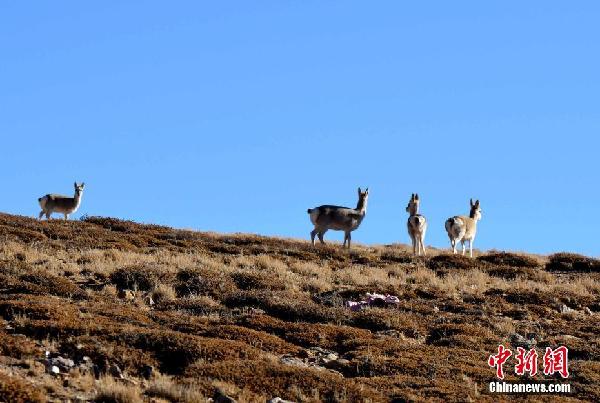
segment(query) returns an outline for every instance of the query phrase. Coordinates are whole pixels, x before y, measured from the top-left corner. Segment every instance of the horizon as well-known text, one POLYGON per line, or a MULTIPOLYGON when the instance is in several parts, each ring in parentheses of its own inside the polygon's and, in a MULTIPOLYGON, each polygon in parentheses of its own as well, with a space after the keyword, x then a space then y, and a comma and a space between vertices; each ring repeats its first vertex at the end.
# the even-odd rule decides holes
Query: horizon
MULTIPOLYGON (((386 2, 368 6, 358 3, 284 2, 205 4, 183 2, 165 8, 160 2, 131 2, 116 4, 83 4, 67 1, 62 8, 40 3, 35 9, 19 4, 0 5, 2 69, 0 100, 4 155, 0 162, 5 193, 1 212, 36 217, 40 210, 36 199, 48 193, 73 195, 73 182, 86 182, 81 206, 71 219, 86 215, 112 217, 179 228, 222 233, 245 233, 310 240, 311 223, 305 209, 327 204, 355 207, 357 187, 370 188, 367 215, 351 240, 362 245, 409 244, 405 208, 412 192, 421 195, 421 213, 429 219, 425 245, 451 250, 443 222, 453 215, 468 215, 470 198, 480 200, 483 213, 473 246, 479 250, 507 250, 545 255, 565 251, 600 257, 595 235, 600 224, 596 158, 600 117, 598 110, 600 57, 596 51, 598 4, 587 1, 575 7, 558 2, 483 4, 467 2, 431 6, 386 2)), ((343 232, 328 230, 324 241, 342 242, 343 232)))

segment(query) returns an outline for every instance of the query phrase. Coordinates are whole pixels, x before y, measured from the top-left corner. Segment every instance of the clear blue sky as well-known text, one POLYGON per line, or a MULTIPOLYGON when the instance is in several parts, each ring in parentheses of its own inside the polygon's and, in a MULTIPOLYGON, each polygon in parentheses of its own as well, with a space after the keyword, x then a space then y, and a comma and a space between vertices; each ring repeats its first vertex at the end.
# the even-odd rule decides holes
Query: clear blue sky
MULTIPOLYGON (((550 253, 561 249, 599 256, 600 188, 598 179, 600 68, 599 2, 527 1, 433 1, 429 2, 281 1, 162 2, 152 1, 1 3, 0 8, 0 115, 2 200, 0 211, 31 216, 38 214, 37 198, 48 192, 71 193, 74 179, 88 184, 80 210, 76 214, 112 216, 145 222, 220 232, 244 232, 308 238, 311 226, 305 209, 321 204, 355 205, 358 185, 371 189, 367 216, 353 237, 354 241, 379 244, 408 241, 405 206, 412 191, 422 195, 422 212, 429 219, 428 245, 448 247, 443 221, 451 215, 468 213, 468 197, 480 198, 483 212, 475 247, 550 253)), ((326 238, 341 240, 341 234, 329 232, 326 238)))

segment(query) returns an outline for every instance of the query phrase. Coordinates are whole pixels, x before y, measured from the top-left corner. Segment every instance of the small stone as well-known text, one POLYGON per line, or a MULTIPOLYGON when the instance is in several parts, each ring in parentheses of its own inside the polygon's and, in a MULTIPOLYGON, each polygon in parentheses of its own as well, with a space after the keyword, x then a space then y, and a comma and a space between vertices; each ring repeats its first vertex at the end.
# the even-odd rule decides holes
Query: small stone
POLYGON ((284 356, 280 358, 280 362, 284 364, 299 367, 308 367, 308 365, 302 360, 298 358, 290 356, 284 356))
POLYGON ((592 315, 593 313, 590 309, 589 307, 584 307, 583 312, 584 310, 584 313, 588 315, 592 315))
POLYGON ((525 347, 529 349, 536 345, 537 343, 538 342, 534 338, 528 339, 518 333, 515 333, 511 335, 510 339, 513 346, 521 346, 525 347))
POLYGON ((574 312, 574 310, 570 308, 565 304, 561 304, 563 305, 560 305, 559 310, 560 313, 565 314, 569 313, 574 312))
POLYGON ((267 401, 267 403, 294 403, 294 402, 287 400, 285 400, 279 397, 275 397, 267 401))
POLYGON ((51 373, 56 375, 60 374, 60 370, 58 366, 55 365, 50 367, 50 371, 51 373))
POLYGON ((342 370, 350 365, 350 361, 346 359, 340 358, 337 359, 326 363, 324 365, 327 369, 342 370))
POLYGON ((522 345, 526 343, 527 343, 527 339, 525 337, 518 333, 515 333, 511 335, 511 343, 514 345, 522 345))
POLYGON ((75 364, 73 360, 60 356, 49 359, 50 365, 54 365, 59 367, 63 372, 67 372, 72 368, 76 365, 75 364))

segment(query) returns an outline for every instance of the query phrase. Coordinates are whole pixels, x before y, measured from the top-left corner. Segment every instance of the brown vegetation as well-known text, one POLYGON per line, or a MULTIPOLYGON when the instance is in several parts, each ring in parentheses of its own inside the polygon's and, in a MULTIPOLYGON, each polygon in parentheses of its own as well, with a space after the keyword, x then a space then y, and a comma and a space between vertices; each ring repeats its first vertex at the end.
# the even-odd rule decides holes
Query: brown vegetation
MULTIPOLYGON (((404 246, 356 246, 351 252, 335 246, 310 247, 309 242, 248 235, 221 235, 181 230, 98 217, 77 221, 41 221, 0 214, 0 401, 88 400, 105 401, 196 401, 222 393, 242 401, 263 401, 275 397, 299 401, 438 401, 499 400, 487 392, 487 384, 496 379, 486 360, 502 342, 506 347, 534 344, 540 353, 547 346, 565 345, 570 348, 572 393, 566 398, 600 401, 600 342, 600 285, 597 260, 567 253, 544 257, 493 251, 473 259, 431 251, 433 257, 413 258, 404 246), (352 312, 343 302, 363 298, 367 291, 397 295, 400 303, 352 312), (53 375, 47 368, 45 354, 72 359, 74 367, 53 375)), ((519 380, 507 366, 508 380, 519 380)), ((539 373, 535 380, 549 380, 539 373)))

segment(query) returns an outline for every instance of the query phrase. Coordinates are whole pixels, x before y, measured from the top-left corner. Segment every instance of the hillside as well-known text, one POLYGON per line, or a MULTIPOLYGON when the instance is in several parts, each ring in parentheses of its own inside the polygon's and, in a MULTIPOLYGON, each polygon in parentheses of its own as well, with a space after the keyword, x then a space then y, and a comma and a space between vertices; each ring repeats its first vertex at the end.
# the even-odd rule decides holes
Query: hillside
MULTIPOLYGON (((486 361, 502 342, 506 347, 534 346, 543 353, 545 347, 568 346, 571 393, 559 399, 600 401, 600 262, 568 253, 545 258, 490 252, 473 259, 441 254, 425 258, 410 257, 405 246, 358 246, 349 252, 335 245, 313 248, 308 242, 247 235, 222 235, 179 230, 98 217, 77 221, 40 221, 0 213, 0 401, 204 401, 211 396, 217 401, 264 401, 276 397, 297 401, 496 401, 506 396, 488 394, 487 385, 496 378, 486 361), (398 296, 399 302, 354 311, 344 305, 347 300, 360 301, 368 291, 398 296)), ((549 395, 519 396, 520 400, 548 401, 549 395)), ((563 382, 560 378, 537 374, 539 382, 563 382)), ((506 368, 507 380, 525 380, 506 368)))

